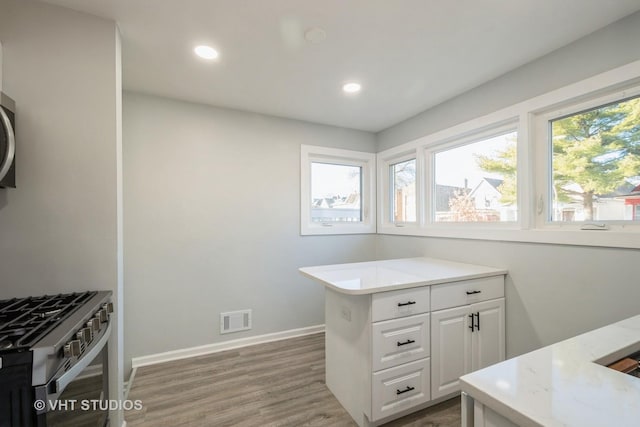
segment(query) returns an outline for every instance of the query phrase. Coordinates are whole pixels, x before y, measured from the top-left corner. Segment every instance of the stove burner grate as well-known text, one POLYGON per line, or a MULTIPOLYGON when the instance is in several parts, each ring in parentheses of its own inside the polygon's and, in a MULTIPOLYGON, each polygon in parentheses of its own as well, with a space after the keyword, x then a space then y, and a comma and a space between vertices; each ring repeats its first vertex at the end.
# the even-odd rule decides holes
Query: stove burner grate
POLYGON ((97 292, 84 292, 82 293, 61 294, 49 296, 20 298, 0 301, 0 350, 31 347, 59 324, 67 317, 93 296, 97 292))

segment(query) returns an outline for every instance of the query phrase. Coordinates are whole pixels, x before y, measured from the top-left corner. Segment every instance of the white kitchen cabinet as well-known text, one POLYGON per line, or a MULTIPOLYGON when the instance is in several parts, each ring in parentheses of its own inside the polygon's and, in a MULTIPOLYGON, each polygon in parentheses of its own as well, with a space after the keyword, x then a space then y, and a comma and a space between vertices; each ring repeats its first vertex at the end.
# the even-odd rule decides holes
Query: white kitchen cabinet
POLYGON ((430 401, 430 338, 429 287, 406 290, 359 296, 347 295, 328 289, 325 294, 325 305, 326 381, 328 387, 360 426, 370 426, 430 401), (428 312, 416 313, 418 309, 428 312), (388 320, 373 321, 380 318, 388 320))
POLYGON ((499 299, 473 304, 471 308, 472 313, 477 313, 475 329, 471 334, 472 341, 471 346, 471 371, 475 371, 505 360, 505 298, 499 298, 499 299))
POLYGON ((431 312, 432 360, 432 400, 458 392, 460 388, 459 377, 468 373, 504 360, 505 356, 505 303, 503 295, 503 278, 492 278, 481 280, 434 286, 432 290, 432 303, 439 308, 451 304, 465 304, 460 306, 431 312), (496 296, 501 298, 484 300, 496 296), (481 302, 469 302, 473 300, 481 302))
POLYGON ((431 314, 432 358, 432 396, 436 398, 456 392, 459 388, 459 377, 470 371, 471 363, 471 337, 468 331, 468 319, 469 311, 467 306, 438 311, 431 314))
POLYGON ((504 270, 427 258, 406 259, 302 268, 301 272, 325 284, 325 327, 326 385, 359 426, 376 426, 437 403, 459 392, 458 377, 484 364, 504 359, 504 270), (474 337, 468 331, 471 309, 482 326, 474 337), (503 305, 494 305, 499 298, 503 305))

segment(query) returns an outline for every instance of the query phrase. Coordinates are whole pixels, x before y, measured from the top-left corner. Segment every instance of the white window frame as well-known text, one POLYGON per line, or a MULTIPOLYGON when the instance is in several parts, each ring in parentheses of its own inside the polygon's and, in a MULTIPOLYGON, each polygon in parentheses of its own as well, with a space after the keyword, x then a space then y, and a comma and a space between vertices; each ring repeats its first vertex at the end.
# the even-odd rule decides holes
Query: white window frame
POLYGON ((633 97, 640 96, 640 85, 632 85, 618 90, 609 91, 604 95, 597 93, 585 100, 584 97, 577 100, 570 100, 559 107, 549 111, 542 112, 534 116, 535 138, 537 142, 536 157, 538 166, 536 170, 536 187, 538 196, 536 207, 536 226, 541 229, 552 230, 562 230, 577 231, 595 224, 605 224, 606 230, 625 232, 631 231, 640 232, 640 225, 637 221, 623 220, 566 221, 551 221, 551 211, 553 204, 551 191, 552 183, 552 146, 550 136, 550 121, 633 97))
POLYGON ((548 123, 548 117, 575 112, 633 96, 636 89, 640 90, 640 60, 625 65, 497 111, 436 132, 381 152, 377 155, 380 162, 385 162, 397 155, 415 150, 418 154, 417 175, 421 189, 416 197, 420 197, 418 223, 415 227, 398 227, 384 218, 389 209, 389 198, 382 183, 389 182, 389 168, 379 168, 378 209, 378 234, 388 234, 524 242, 640 249, 640 225, 630 221, 612 222, 606 231, 581 230, 580 225, 545 221, 550 173, 550 155, 546 124, 543 132, 539 128, 541 119, 548 123), (433 168, 432 152, 447 144, 451 144, 501 125, 517 122, 518 142, 518 224, 504 223, 433 223, 430 212, 432 180, 428 171, 433 168))
POLYGON ((415 228, 419 227, 423 222, 422 182, 423 182, 422 174, 424 170, 422 164, 423 160, 414 147, 408 150, 404 149, 392 149, 386 151, 384 157, 378 156, 378 229, 381 230, 391 228, 406 229, 400 234, 413 233, 415 228), (392 185, 393 177, 391 173, 391 167, 396 164, 412 159, 416 160, 416 222, 396 222, 393 218, 394 207, 392 194, 393 190, 392 185))
POLYGON ((306 145, 301 145, 301 187, 300 191, 301 235, 363 234, 376 233, 375 188, 375 175, 376 154, 372 153, 326 147, 306 145), (340 165, 361 167, 361 192, 362 220, 358 222, 330 222, 320 223, 311 221, 311 165, 315 162, 328 163, 340 165))
MULTIPOLYGON (((470 228, 489 229, 518 229, 522 228, 521 223, 520 201, 521 197, 520 188, 517 188, 518 221, 486 222, 439 222, 435 221, 435 195, 432 193, 435 188, 435 157, 438 153, 482 141, 497 136, 513 132, 519 132, 517 119, 512 118, 503 122, 489 125, 473 133, 451 138, 424 148, 425 163, 428 165, 426 175, 426 215, 426 223, 428 227, 447 229, 466 229, 470 228)), ((521 162, 519 153, 517 153, 517 179, 518 186, 521 178, 520 168, 521 162)), ((519 147, 520 141, 518 140, 517 146, 519 147)))

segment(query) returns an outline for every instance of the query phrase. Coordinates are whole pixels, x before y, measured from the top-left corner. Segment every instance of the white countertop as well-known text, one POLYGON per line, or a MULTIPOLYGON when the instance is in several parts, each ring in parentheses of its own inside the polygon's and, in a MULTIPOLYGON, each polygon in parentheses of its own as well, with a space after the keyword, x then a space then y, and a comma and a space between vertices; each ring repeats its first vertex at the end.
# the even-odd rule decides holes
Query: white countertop
POLYGON ((594 362, 609 364, 640 349, 640 315, 633 317, 497 364, 461 377, 462 390, 477 400, 521 426, 634 427, 640 426, 640 378, 617 372, 594 362))
POLYGON ((307 267, 299 268, 300 272, 309 277, 318 280, 326 286, 342 293, 355 295, 360 294, 368 294, 386 291, 457 281, 507 274, 507 270, 491 267, 468 264, 430 258, 407 258, 389 260, 331 265, 307 267))

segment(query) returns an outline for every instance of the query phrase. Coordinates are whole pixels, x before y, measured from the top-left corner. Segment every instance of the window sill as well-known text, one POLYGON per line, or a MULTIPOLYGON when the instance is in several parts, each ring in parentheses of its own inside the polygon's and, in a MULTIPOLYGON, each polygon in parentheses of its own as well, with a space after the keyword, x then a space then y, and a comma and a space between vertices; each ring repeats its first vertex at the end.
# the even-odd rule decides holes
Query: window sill
POLYGON ((301 236, 312 235, 341 235, 364 234, 376 234, 376 229, 374 225, 366 224, 352 224, 348 225, 338 224, 333 224, 328 226, 303 224, 301 230, 301 236))
POLYGON ((426 228, 414 227, 410 228, 390 226, 380 226, 377 234, 430 237, 499 241, 582 246, 640 249, 640 231, 582 230, 533 229, 529 230, 513 229, 482 229, 470 227, 466 228, 442 228, 436 227, 426 228))

